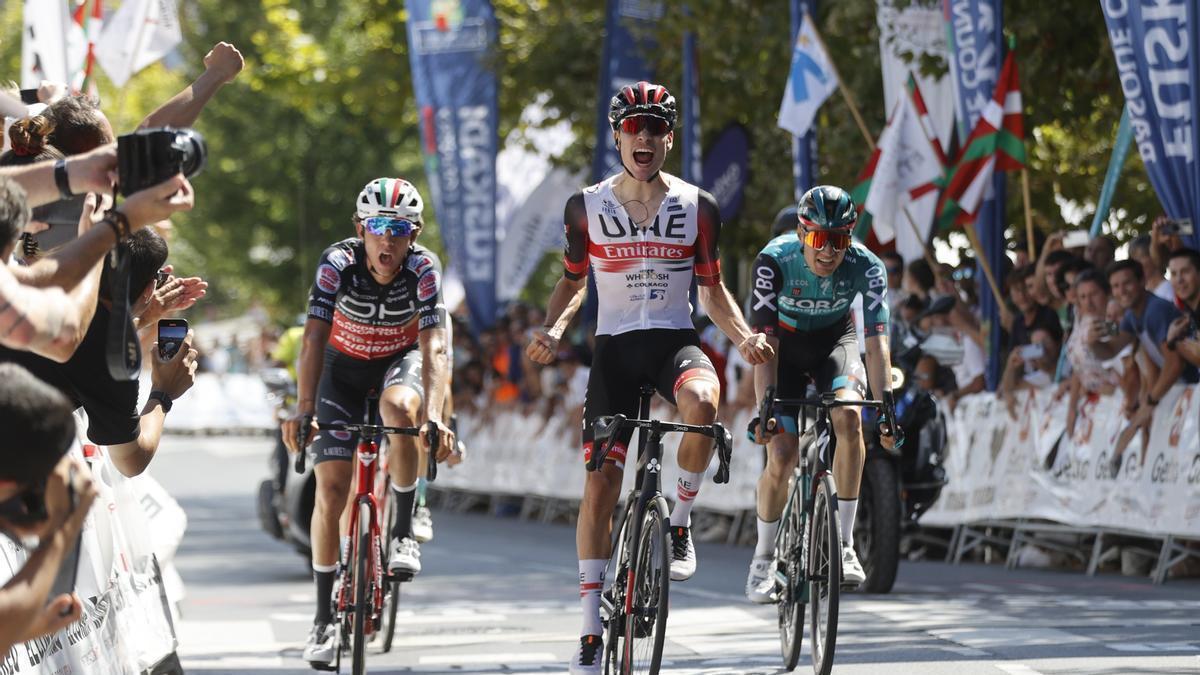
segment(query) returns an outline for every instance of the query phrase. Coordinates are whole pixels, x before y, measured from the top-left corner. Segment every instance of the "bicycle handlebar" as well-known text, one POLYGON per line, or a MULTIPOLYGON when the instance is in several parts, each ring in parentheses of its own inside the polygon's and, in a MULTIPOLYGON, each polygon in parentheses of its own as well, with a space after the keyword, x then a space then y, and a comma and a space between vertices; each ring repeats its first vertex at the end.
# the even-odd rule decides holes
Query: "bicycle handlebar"
POLYGON ((632 419, 620 414, 614 416, 603 416, 595 418, 593 442, 601 442, 600 451, 594 451, 587 464, 587 471, 597 471, 603 464, 616 441, 619 433, 624 427, 644 429, 658 434, 674 432, 683 433, 697 433, 714 439, 719 460, 719 466, 714 478, 715 483, 727 483, 729 479, 732 443, 732 435, 721 423, 715 423, 708 425, 693 425, 655 420, 632 419))
MULTIPOLYGON (((361 436, 375 436, 385 434, 420 436, 421 427, 394 427, 382 425, 359 423, 327 422, 318 422, 317 429, 328 431, 343 431, 355 433, 361 436)), ((424 425, 430 444, 428 455, 428 463, 427 480, 431 482, 437 479, 437 454, 439 447, 439 436, 436 422, 430 420, 424 425)), ((300 449, 295 460, 294 467, 297 473, 304 472, 308 434, 313 418, 310 414, 305 417, 298 433, 298 445, 300 449)))

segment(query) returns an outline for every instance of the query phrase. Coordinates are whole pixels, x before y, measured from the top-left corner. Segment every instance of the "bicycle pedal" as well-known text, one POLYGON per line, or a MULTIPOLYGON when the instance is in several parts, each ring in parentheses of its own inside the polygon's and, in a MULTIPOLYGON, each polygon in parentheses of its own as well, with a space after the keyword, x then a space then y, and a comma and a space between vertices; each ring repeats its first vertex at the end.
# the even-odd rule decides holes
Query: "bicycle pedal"
POLYGON ((414 574, 410 572, 393 572, 386 575, 385 581, 390 582, 399 582, 403 583, 410 582, 414 579, 414 574))
POLYGON ((332 663, 328 664, 321 662, 314 662, 310 661, 309 664, 313 669, 321 671, 330 672, 334 672, 338 670, 337 666, 332 663))

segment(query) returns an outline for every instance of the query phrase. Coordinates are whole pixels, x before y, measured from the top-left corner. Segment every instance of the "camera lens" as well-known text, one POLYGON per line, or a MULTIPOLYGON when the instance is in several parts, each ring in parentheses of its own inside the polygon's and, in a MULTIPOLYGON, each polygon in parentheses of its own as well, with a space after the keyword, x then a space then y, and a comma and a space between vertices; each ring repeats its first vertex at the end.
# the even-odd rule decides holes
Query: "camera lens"
POLYGON ((207 153, 206 144, 201 134, 191 129, 182 129, 176 131, 172 147, 178 153, 180 168, 185 177, 190 178, 202 171, 205 166, 207 153))

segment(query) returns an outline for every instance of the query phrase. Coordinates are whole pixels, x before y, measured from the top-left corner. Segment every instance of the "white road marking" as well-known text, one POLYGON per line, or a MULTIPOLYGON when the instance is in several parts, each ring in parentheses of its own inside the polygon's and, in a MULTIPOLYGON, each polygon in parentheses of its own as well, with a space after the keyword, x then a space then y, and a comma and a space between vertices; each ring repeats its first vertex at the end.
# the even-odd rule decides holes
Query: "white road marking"
POLYGON ((954 628, 931 629, 926 632, 937 638, 977 649, 988 649, 1004 647, 1057 646, 1071 644, 1083 644, 1096 642, 1090 638, 1051 628, 1006 628, 984 627, 958 627, 954 628))
POLYGON ((498 653, 476 654, 430 655, 420 657, 419 663, 423 665, 458 665, 487 663, 499 666, 515 663, 524 663, 556 662, 556 658, 553 654, 545 652, 537 652, 533 653, 498 653))
POLYGON ((1116 651, 1131 652, 1170 652, 1175 651, 1179 652, 1200 651, 1200 645, 1195 643, 1177 642, 1170 642, 1168 643, 1111 643, 1104 645, 1111 649, 1116 651))
POLYGON ((993 666, 1011 675, 1043 675, 1041 672, 1022 664, 993 663, 993 666))

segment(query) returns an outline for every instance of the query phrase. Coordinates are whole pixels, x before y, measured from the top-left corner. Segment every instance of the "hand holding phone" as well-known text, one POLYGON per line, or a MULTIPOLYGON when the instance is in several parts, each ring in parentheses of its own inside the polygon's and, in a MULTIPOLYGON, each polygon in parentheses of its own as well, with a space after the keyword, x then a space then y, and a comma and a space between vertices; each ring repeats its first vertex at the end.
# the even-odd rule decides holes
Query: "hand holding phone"
POLYGON ((1170 236, 1174 235, 1185 236, 1191 236, 1194 232, 1194 225, 1190 219, 1181 219, 1177 220, 1169 220, 1164 223, 1162 227, 1163 234, 1170 236))
POLYGON ((170 360, 178 353, 188 332, 188 322, 183 319, 161 319, 158 323, 158 352, 161 359, 170 360))
POLYGON ((1021 358, 1025 361, 1033 361, 1042 358, 1044 355, 1044 349, 1042 345, 1034 343, 1035 344, 1027 344, 1020 347, 1021 358))

